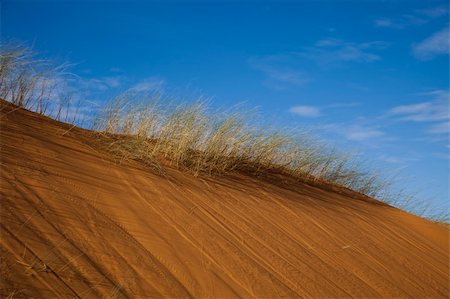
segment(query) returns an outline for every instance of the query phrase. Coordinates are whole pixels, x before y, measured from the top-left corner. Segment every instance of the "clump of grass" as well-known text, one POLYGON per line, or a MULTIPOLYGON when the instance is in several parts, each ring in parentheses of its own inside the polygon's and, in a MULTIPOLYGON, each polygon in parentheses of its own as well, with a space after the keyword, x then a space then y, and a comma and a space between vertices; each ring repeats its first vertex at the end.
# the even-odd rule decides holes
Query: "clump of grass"
POLYGON ((39 59, 32 50, 19 44, 3 44, 0 48, 0 98, 8 101, 19 107, 33 111, 43 115, 48 115, 55 119, 67 122, 75 122, 76 117, 72 101, 72 95, 64 90, 66 81, 66 74, 67 63, 59 64, 47 59, 39 59))
POLYGON ((249 118, 239 112, 221 113, 212 110, 203 100, 189 104, 177 105, 160 93, 149 94, 146 99, 138 101, 133 93, 125 93, 110 102, 96 122, 95 130, 126 137, 115 139, 111 144, 111 149, 125 157, 151 163, 163 159, 174 167, 188 169, 196 175, 201 173, 218 174, 234 171, 240 171, 257 175, 277 170, 303 180, 326 182, 346 187, 373 197, 378 196, 385 186, 377 180, 377 176, 356 166, 349 155, 344 155, 337 152, 328 150, 323 145, 306 136, 291 135, 278 131, 259 127, 246 120, 249 118))

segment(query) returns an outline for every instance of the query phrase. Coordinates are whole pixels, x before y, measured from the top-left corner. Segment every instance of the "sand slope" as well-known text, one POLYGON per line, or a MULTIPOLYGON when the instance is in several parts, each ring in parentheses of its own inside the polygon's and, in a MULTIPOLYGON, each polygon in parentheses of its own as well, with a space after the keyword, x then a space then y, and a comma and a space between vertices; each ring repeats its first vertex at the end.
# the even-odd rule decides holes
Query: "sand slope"
POLYGON ((322 298, 353 297, 416 297, 449 297, 449 229, 372 200, 364 200, 302 184, 292 185, 286 188, 240 175, 224 178, 195 178, 187 173, 169 169, 163 177, 135 163, 116 163, 110 155, 95 146, 93 134, 59 123, 1 102, 1 263, 1 296, 48 298, 61 297, 102 298, 202 297, 290 297, 322 298))

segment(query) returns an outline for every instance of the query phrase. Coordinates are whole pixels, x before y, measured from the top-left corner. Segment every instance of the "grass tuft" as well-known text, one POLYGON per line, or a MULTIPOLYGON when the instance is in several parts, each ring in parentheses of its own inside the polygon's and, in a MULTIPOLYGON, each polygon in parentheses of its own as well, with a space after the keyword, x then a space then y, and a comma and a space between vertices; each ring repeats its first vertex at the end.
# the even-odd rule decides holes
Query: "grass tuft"
POLYGON ((110 134, 128 137, 115 139, 111 144, 111 150, 124 156, 149 163, 155 163, 162 158, 174 167, 186 169, 197 175, 201 173, 221 174, 233 171, 239 171, 257 175, 276 170, 303 180, 326 182, 346 187, 358 192, 374 197, 381 195, 387 184, 381 183, 377 176, 369 171, 365 171, 355 163, 350 155, 345 155, 328 149, 318 142, 307 136, 289 135, 283 132, 253 126, 242 113, 235 112, 227 114, 215 112, 204 102, 197 102, 182 105, 166 104, 171 101, 160 94, 149 95, 145 99, 137 101, 133 93, 124 93, 108 103, 106 108, 96 121, 95 130, 110 134))

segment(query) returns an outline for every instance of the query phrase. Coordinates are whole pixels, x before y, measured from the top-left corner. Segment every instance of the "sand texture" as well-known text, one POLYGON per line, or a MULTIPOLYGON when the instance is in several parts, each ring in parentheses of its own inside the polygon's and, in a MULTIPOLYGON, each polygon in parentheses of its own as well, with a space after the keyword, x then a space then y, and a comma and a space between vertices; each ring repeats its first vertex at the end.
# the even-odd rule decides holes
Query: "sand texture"
POLYGON ((183 298, 187 297, 214 298, 256 297, 261 298, 376 298, 381 297, 449 298, 449 227, 426 220, 368 198, 299 183, 279 184, 239 174, 217 177, 195 177, 187 172, 168 168, 163 175, 136 162, 119 161, 97 144, 101 143, 93 132, 75 128, 1 102, 1 181, 0 185, 1 211, 1 264, 0 296, 16 298, 183 298))

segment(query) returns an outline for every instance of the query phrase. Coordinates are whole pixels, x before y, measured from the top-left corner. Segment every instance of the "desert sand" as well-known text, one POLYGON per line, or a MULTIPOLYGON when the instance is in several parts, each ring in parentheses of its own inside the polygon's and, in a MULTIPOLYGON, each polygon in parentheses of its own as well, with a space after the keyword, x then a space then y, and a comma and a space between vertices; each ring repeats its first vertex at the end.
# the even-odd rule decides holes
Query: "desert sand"
POLYGON ((233 298, 237 297, 280 298, 380 298, 449 298, 449 226, 432 222, 377 201, 348 191, 293 182, 281 177, 272 180, 255 178, 241 174, 195 177, 187 172, 168 168, 161 174, 136 162, 118 161, 102 147, 96 133, 67 125, 13 106, 3 101, 0 108, 1 132, 1 292, 1 298, 156 298, 164 297, 233 298))

